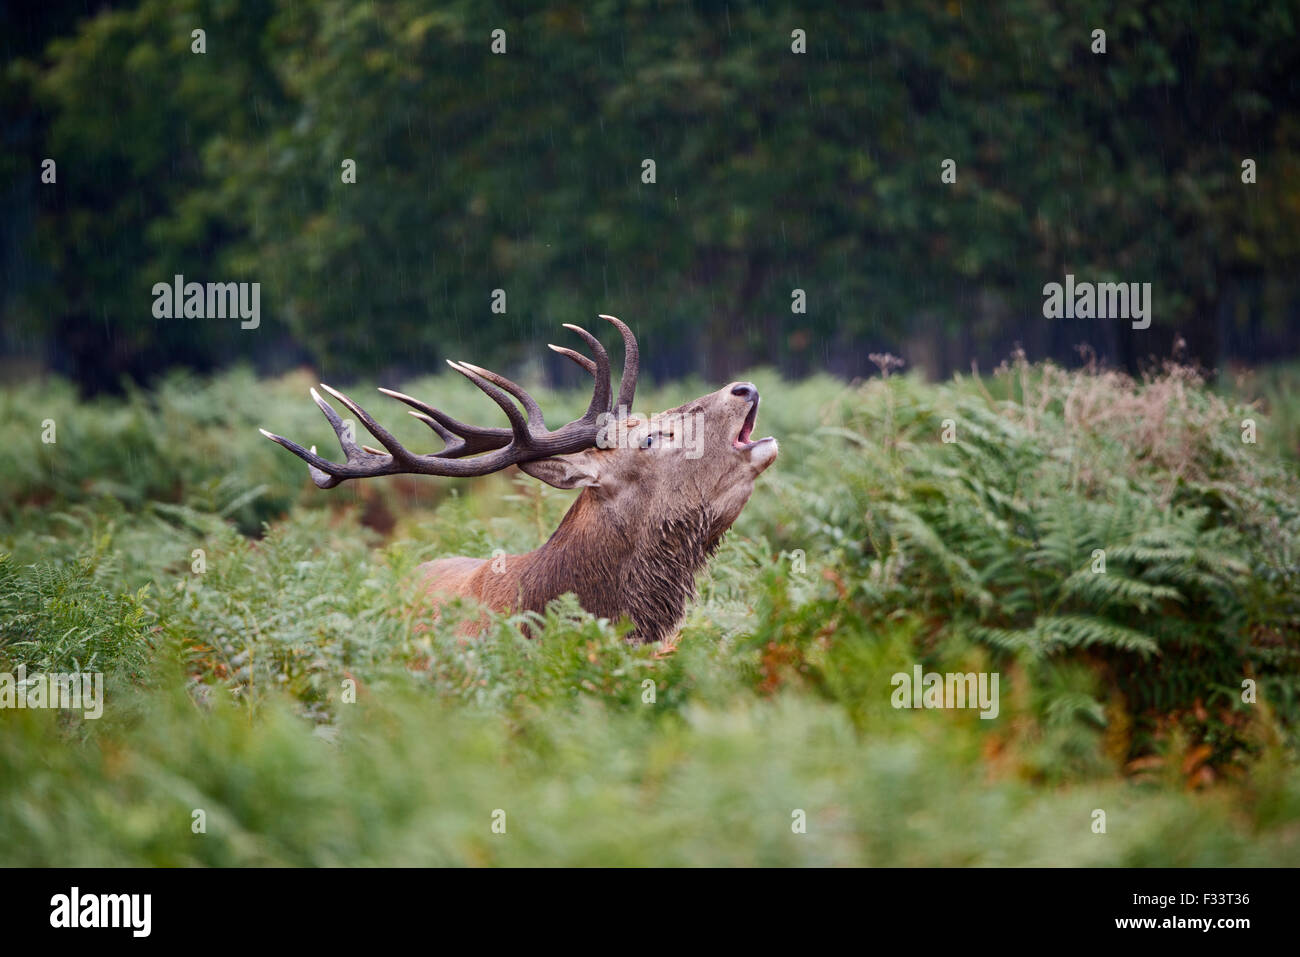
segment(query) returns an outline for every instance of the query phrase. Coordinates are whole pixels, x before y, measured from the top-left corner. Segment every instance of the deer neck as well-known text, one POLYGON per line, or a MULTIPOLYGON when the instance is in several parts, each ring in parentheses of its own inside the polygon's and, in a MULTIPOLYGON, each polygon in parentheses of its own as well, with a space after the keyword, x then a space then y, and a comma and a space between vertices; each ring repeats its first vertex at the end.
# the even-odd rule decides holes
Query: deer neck
POLYGON ((635 642, 652 642, 672 635, 684 614, 686 605, 695 595, 694 579, 716 549, 723 533, 705 504, 660 518, 648 519, 643 515, 623 515, 599 501, 591 490, 585 490, 548 541, 528 556, 520 578, 523 606, 540 610, 551 599, 572 590, 587 612, 616 620, 626 615, 636 624, 635 642))

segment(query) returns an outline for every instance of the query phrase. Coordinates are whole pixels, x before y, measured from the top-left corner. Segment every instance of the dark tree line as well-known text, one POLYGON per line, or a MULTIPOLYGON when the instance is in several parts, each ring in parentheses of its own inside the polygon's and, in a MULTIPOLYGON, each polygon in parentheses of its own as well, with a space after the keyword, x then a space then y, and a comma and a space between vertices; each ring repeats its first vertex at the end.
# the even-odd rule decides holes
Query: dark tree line
POLYGON ((937 372, 997 361, 1019 342, 1034 356, 1069 357, 1080 342, 1129 367, 1181 337, 1206 365, 1294 353, 1300 343, 1295 276, 1300 275, 1300 7, 1293 3, 1162 0, 1125 9, 1108 3, 1019 0, 990 7, 952 2, 753 4, 628 2, 562 3, 524 12, 482 2, 335 2, 147 0, 123 5, 48 4, 39 14, 6 13, 4 117, 3 345, 12 353, 43 356, 93 390, 179 364, 202 368, 245 357, 271 367, 307 359, 338 374, 419 372, 452 355, 508 365, 534 355, 560 324, 610 310, 635 324, 653 374, 722 376, 761 361, 795 374, 823 367, 849 376, 869 371, 868 353, 886 347, 937 372), (188 280, 260 282, 264 321, 252 332, 231 321, 155 319, 150 288, 179 274, 188 280), (1069 273, 1094 282, 1152 282, 1153 326, 1143 331, 1122 320, 1045 320, 1042 287, 1069 273), (56 160, 57 182, 41 183, 41 162, 56 160), (1254 160, 1254 183, 1243 182, 1243 161, 1254 160))

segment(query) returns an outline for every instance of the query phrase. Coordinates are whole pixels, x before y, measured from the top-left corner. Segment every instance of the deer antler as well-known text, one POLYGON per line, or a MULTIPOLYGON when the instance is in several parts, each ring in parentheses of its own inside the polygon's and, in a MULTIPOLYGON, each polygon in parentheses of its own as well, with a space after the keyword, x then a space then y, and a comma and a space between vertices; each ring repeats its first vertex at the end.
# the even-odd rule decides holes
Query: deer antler
MULTIPOLYGON (((509 420, 510 428, 486 428, 464 424, 416 398, 388 389, 378 390, 415 408, 410 414, 424 422, 445 442, 441 452, 424 455, 410 452, 348 396, 322 383, 321 387, 353 413, 387 452, 357 444, 336 411, 313 387, 311 395, 337 434, 347 461, 336 464, 287 439, 262 429, 258 431, 307 462, 315 485, 327 490, 349 479, 396 474, 424 474, 455 477, 486 475, 520 462, 581 451, 594 446, 602 425, 601 416, 612 412, 609 356, 597 338, 579 326, 564 324, 587 341, 595 356, 595 361, 573 350, 552 345, 551 349, 575 361, 594 376, 594 394, 585 415, 553 431, 546 428, 540 406, 521 386, 498 374, 464 362, 447 361, 451 367, 466 377, 497 403, 509 420), (523 405, 523 414, 511 397, 523 405)), ((614 316, 600 315, 619 329, 625 344, 624 366, 616 410, 621 416, 631 407, 640 364, 636 340, 628 327, 614 316)))

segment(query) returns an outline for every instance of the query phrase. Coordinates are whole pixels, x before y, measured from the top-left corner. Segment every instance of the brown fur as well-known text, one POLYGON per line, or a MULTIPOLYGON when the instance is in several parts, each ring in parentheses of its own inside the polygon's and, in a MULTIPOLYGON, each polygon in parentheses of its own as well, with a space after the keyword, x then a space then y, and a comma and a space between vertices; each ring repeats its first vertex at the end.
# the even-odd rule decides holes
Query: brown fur
POLYGON ((735 443, 758 392, 749 383, 735 383, 691 403, 652 417, 632 416, 624 420, 625 433, 616 446, 521 465, 523 470, 558 487, 584 489, 549 540, 534 552, 491 560, 458 557, 438 560, 421 567, 437 603, 452 597, 467 597, 497 611, 542 610, 553 598, 572 591, 587 612, 616 621, 627 616, 636 626, 630 640, 643 643, 671 638, 695 594, 695 575, 702 570, 749 498, 755 478, 776 459, 776 442, 769 439, 738 448, 735 443), (685 447, 687 434, 698 440, 685 447), (685 426, 685 417, 691 417, 694 429, 685 426))

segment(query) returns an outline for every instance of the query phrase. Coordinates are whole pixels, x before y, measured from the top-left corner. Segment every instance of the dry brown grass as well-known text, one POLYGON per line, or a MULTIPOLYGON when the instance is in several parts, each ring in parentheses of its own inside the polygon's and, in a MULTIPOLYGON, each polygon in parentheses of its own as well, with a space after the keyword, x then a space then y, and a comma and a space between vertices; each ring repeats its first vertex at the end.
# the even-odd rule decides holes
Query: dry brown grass
POLYGON ((1138 377, 1100 366, 1093 357, 1079 369, 1067 370, 1051 363, 1030 364, 1020 351, 994 373, 1011 380, 1016 400, 1004 405, 1004 414, 1034 433, 1052 432, 1059 442, 1061 425, 1069 446, 1091 453, 1108 446, 1122 450, 1123 456, 1078 456, 1080 481, 1088 485, 1103 484, 1118 473, 1128 475, 1161 473, 1166 502, 1181 482, 1240 486, 1254 481, 1259 463, 1250 459, 1252 446, 1242 441, 1243 416, 1258 411, 1254 405, 1231 404, 1204 386, 1204 377, 1198 369, 1171 359, 1138 377))

